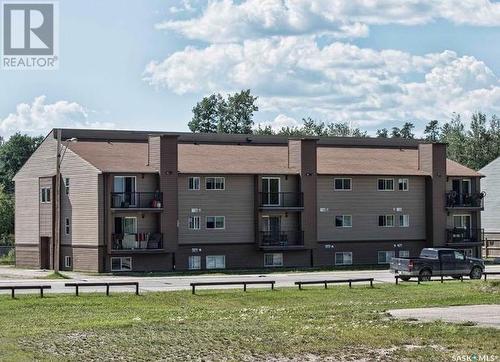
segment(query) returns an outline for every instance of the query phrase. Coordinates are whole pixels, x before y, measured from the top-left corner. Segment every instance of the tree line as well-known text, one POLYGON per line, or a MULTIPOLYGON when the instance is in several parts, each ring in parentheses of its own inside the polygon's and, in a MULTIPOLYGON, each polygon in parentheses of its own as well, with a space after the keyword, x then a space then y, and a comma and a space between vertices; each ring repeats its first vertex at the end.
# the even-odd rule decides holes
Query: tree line
MULTIPOLYGON (((302 119, 302 126, 284 126, 277 130, 268 125, 255 127, 254 113, 258 111, 257 98, 247 89, 224 97, 219 93, 213 94, 203 98, 193 109, 193 118, 188 124, 189 129, 194 132, 246 134, 267 135, 300 136, 329 136, 352 137, 369 137, 368 133, 348 122, 328 122, 318 121, 308 117, 302 119)), ((431 120, 426 126, 422 136, 428 141, 448 143, 447 154, 449 158, 473 169, 478 170, 500 156, 500 119, 495 115, 489 117, 484 113, 476 111, 471 117, 468 128, 459 114, 454 114, 450 120, 441 124, 438 120, 431 120)), ((381 128, 376 131, 376 137, 383 138, 392 138, 415 139, 415 124, 408 121, 403 123, 401 127, 381 128)))

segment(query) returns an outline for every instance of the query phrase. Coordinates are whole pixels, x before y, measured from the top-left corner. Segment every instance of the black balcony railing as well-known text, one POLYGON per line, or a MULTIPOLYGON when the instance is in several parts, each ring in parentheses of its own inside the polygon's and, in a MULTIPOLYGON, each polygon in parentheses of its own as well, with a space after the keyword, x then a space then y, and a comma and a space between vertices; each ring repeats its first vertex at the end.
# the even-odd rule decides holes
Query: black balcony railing
POLYGON ((161 233, 137 233, 133 234, 112 234, 112 250, 154 250, 163 249, 163 238, 161 233))
POLYGON ((469 208, 484 208, 484 200, 485 194, 484 192, 478 193, 457 193, 455 190, 450 192, 446 193, 446 207, 451 208, 458 208, 462 207, 469 208))
POLYGON ((163 196, 162 192, 112 192, 111 195, 111 207, 113 208, 128 209, 132 208, 149 209, 159 209, 163 208, 163 196))
POLYGON ((259 192, 259 206, 269 208, 303 207, 303 192, 259 192))
POLYGON ((302 246, 304 245, 303 231, 260 231, 260 246, 264 247, 269 246, 291 247, 302 246))
POLYGON ((473 243, 482 242, 483 229, 474 228, 461 228, 457 228, 447 229, 447 241, 449 244, 456 243, 473 243))

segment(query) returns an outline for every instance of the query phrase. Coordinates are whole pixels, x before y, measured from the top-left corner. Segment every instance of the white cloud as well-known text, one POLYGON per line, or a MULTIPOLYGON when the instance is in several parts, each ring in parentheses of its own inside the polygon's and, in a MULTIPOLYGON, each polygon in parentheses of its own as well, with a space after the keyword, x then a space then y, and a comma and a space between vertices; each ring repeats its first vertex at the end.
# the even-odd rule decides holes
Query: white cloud
POLYGON ((0 119, 0 131, 3 136, 9 136, 16 132, 25 132, 31 134, 43 134, 55 127, 95 128, 109 128, 115 126, 110 123, 91 122, 88 118, 89 111, 80 104, 63 100, 50 104, 46 104, 46 96, 42 95, 35 98, 32 104, 22 103, 17 105, 15 113, 9 114, 6 118, 0 119))
POLYGON ((147 80, 154 86, 167 88, 175 93, 229 91, 251 88, 254 94, 259 95, 259 105, 261 110, 285 114, 316 115, 325 120, 346 120, 355 121, 362 125, 375 125, 385 121, 398 120, 409 120, 448 119, 452 112, 468 112, 478 109, 489 112, 500 112, 499 92, 500 86, 499 78, 482 62, 471 56, 460 56, 451 51, 416 56, 402 51, 388 49, 379 51, 338 42, 320 48, 313 36, 293 37, 289 36, 247 40, 239 44, 213 44, 205 48, 189 47, 173 54, 161 62, 151 62, 146 69, 147 80))
POLYGON ((258 123, 257 127, 259 126, 263 128, 269 126, 275 131, 279 130, 283 127, 288 127, 292 128, 295 127, 299 127, 303 124, 294 118, 288 116, 283 114, 279 114, 271 121, 266 121, 258 123))
POLYGON ((212 43, 221 42, 236 42, 246 39, 280 35, 297 35, 326 33, 338 38, 351 37, 363 37, 368 35, 370 25, 396 24, 403 25, 426 24, 440 19, 444 19, 456 24, 465 24, 479 26, 500 26, 500 3, 487 0, 414 0, 410 1, 392 0, 249 0, 238 2, 231 0, 209 1, 201 15, 185 20, 170 19, 156 25, 158 29, 172 30, 192 39, 204 40, 212 43))

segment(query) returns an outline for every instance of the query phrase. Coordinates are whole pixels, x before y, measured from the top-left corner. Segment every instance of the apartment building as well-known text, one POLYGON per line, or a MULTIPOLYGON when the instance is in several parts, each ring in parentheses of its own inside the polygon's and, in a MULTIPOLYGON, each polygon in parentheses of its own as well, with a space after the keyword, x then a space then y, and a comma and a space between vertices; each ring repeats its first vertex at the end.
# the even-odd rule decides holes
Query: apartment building
POLYGON ((482 213, 482 223, 484 230, 484 236, 483 257, 490 258, 500 258, 500 158, 497 158, 481 169, 480 171, 486 178, 481 184, 481 188, 487 197, 487 201, 485 204, 484 210, 482 213))
MULTIPOLYGON (((62 269, 105 272, 193 270, 280 267, 316 267, 369 264, 386 264, 392 256, 417 255, 424 246, 453 247, 475 256, 480 254, 482 196, 480 192, 480 174, 446 158, 446 145, 413 140, 370 138, 293 138, 268 136, 83 130, 63 129, 61 133, 61 240, 60 257, 62 269)), ((54 260, 54 228, 56 216, 54 202, 57 144, 53 130, 16 176, 16 261, 19 266, 52 268, 54 260)))

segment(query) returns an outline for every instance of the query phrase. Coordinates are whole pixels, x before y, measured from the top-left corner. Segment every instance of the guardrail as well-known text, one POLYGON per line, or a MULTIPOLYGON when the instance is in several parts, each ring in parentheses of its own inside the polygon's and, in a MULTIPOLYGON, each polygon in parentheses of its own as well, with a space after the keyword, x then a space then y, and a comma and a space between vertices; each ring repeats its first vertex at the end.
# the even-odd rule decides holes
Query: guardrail
POLYGON ((43 298, 44 296, 44 290, 47 289, 51 289, 51 286, 47 285, 16 285, 14 286, 0 286, 0 290, 11 290, 11 296, 14 300, 15 296, 15 290, 34 290, 38 289, 40 292, 40 297, 43 298))
POLYGON ((161 209, 164 207, 163 202, 163 192, 112 192, 111 195, 111 208, 118 209, 161 209))
POLYGON ((94 287, 105 286, 106 288, 106 295, 109 296, 111 286, 135 286, 135 294, 139 296, 139 283, 137 282, 85 282, 83 283, 65 283, 65 287, 75 287, 75 295, 79 297, 79 288, 86 287, 94 287))
POLYGON ((230 285, 243 285, 245 293, 247 289, 247 285, 266 284, 270 284, 271 286, 271 290, 274 290, 274 287, 275 281, 232 281, 228 282, 203 282, 189 283, 192 288, 192 294, 195 294, 196 287, 199 286, 209 286, 230 285))
MULTIPOLYGON (((454 280, 461 280, 459 281, 463 282, 463 275, 459 275, 461 276, 457 278, 447 278, 445 279, 443 275, 439 276, 432 276, 428 277, 431 279, 425 281, 439 281, 443 284, 445 280, 453 281, 454 280), (432 279, 434 278, 440 278, 438 279, 432 279)), ((402 277, 403 276, 397 275, 395 277, 395 284, 398 285, 399 283, 399 279, 403 280, 403 281, 410 282, 410 280, 405 280, 404 281, 402 277)), ((419 275, 417 278, 417 283, 419 284, 424 281, 424 280, 423 281, 419 275)))
POLYGON ((289 208, 303 207, 303 192, 259 192, 259 206, 262 208, 284 208, 291 207, 289 208))
POLYGON ((327 285, 330 284, 348 283, 349 284, 349 288, 352 288, 352 283, 361 282, 369 282, 371 287, 373 288, 373 284, 374 278, 357 278, 353 279, 347 279, 327 280, 305 281, 298 281, 294 284, 299 286, 299 290, 302 290, 302 285, 324 284, 325 289, 327 289, 327 285))
POLYGON ((456 191, 452 191, 445 194, 446 200, 446 208, 484 208, 484 198, 486 194, 484 192, 466 193, 457 193, 456 191))
POLYGON ((490 275, 500 275, 500 272, 483 272, 485 282, 487 280, 487 276, 490 275))

